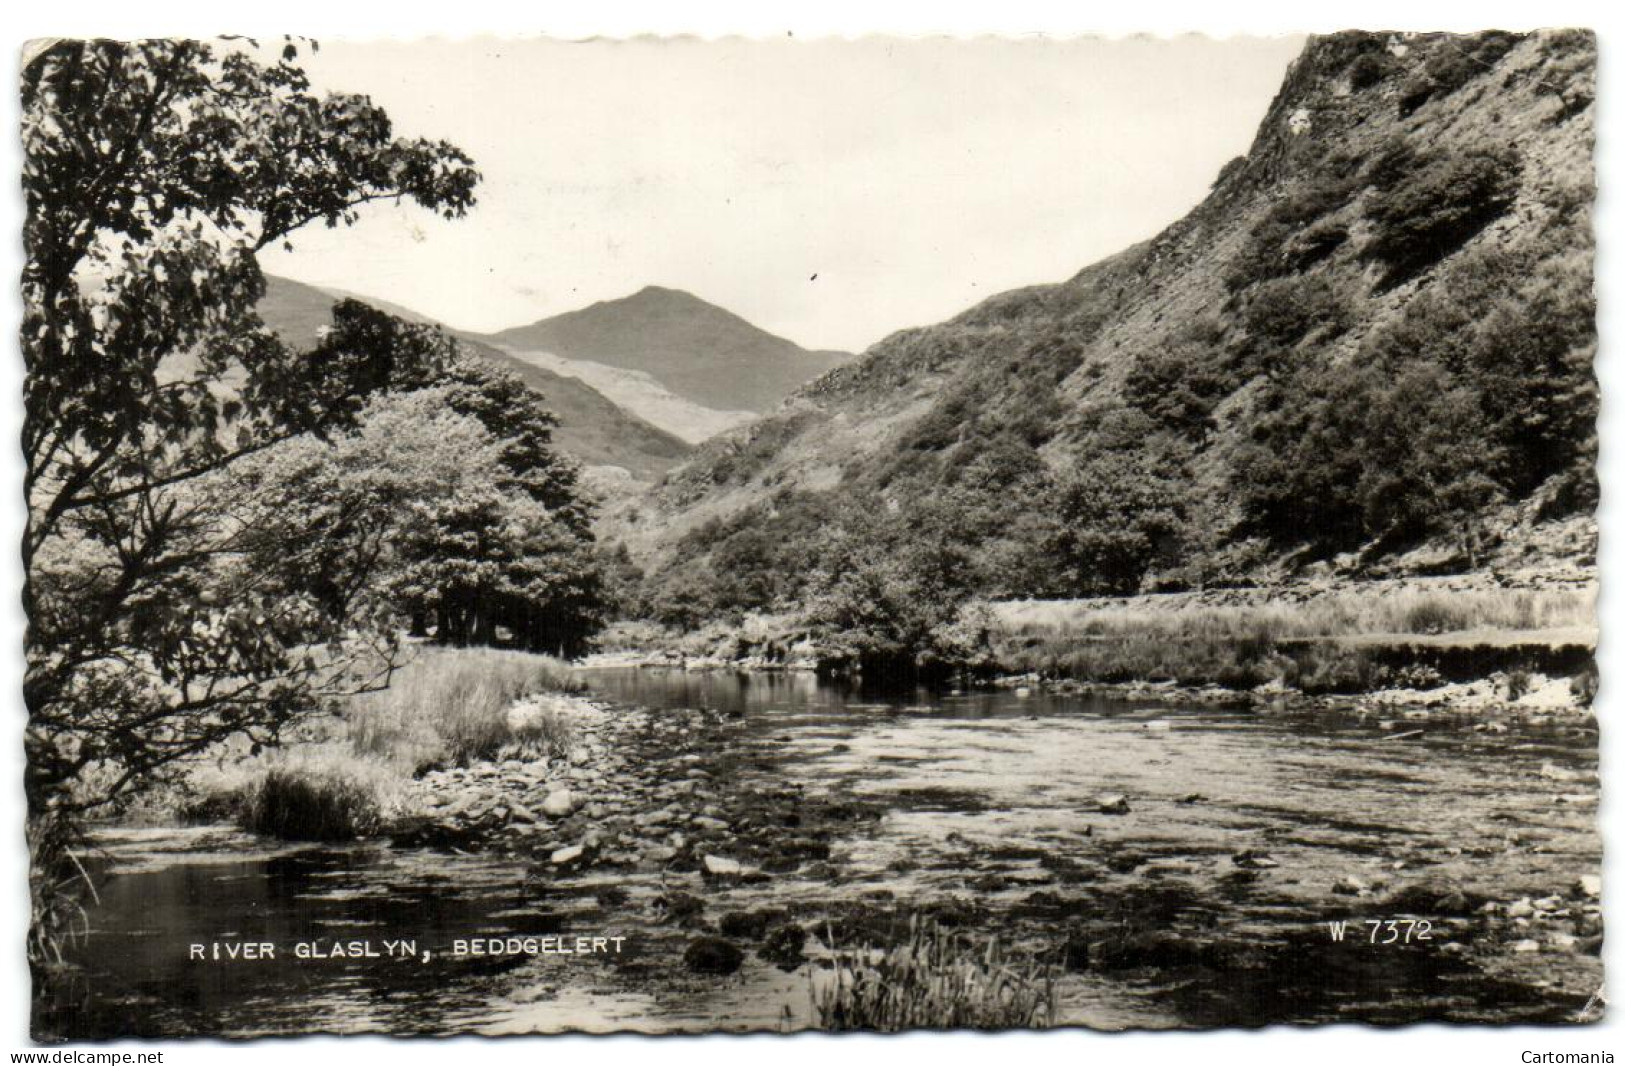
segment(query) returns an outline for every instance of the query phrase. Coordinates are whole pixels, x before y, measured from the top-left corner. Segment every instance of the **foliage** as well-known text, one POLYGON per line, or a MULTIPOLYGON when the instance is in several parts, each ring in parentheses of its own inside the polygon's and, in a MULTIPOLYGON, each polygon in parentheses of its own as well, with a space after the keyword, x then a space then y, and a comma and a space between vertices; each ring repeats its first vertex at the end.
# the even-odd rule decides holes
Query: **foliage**
POLYGON ((1399 63, 1394 57, 1384 50, 1362 52, 1349 67, 1350 87, 1355 91, 1362 91, 1368 89, 1386 79, 1398 71, 1399 63))
POLYGON ((1442 98, 1460 89, 1474 78, 1489 70, 1515 46, 1521 38, 1517 35, 1498 31, 1487 32, 1468 36, 1442 36, 1428 53, 1422 67, 1402 88, 1399 103, 1400 118, 1408 117, 1427 102, 1442 98))
POLYGON ((1351 363, 1303 366, 1287 374, 1265 394, 1253 437, 1235 453, 1233 478, 1251 523, 1278 542, 1313 544, 1335 549, 1349 548, 1377 534, 1408 536, 1446 527, 1459 519, 1463 536, 1472 538, 1471 518, 1500 493, 1483 471, 1491 462, 1473 391, 1438 367, 1418 363, 1397 368, 1351 363))
POLYGON ((969 552, 963 547, 947 541, 902 546, 885 553, 861 542, 845 545, 833 552, 825 566, 811 580, 805 611, 808 622, 824 631, 832 645, 844 648, 867 676, 936 671, 946 667, 972 665, 985 658, 986 628, 963 614, 969 595, 969 552))
POLYGON ((335 310, 335 333, 376 360, 398 359, 403 352, 444 350, 438 360, 417 359, 424 372, 391 381, 400 396, 370 408, 354 433, 284 447, 275 458, 285 467, 291 454, 298 470, 255 470, 255 480, 281 492, 260 521, 263 542, 306 542, 327 558, 297 560, 312 581, 332 585, 328 564, 348 550, 353 587, 385 586, 421 635, 433 617, 436 636, 447 643, 494 643, 502 626, 512 642, 527 648, 576 655, 601 620, 603 593, 576 464, 552 450, 551 433, 556 421, 539 395, 512 374, 454 350, 438 331, 407 323, 364 305, 346 301, 335 310))
POLYGON ((305 841, 344 841, 375 835, 383 826, 383 812, 373 775, 360 773, 354 760, 336 763, 307 760, 299 762, 280 762, 272 766, 239 797, 238 820, 244 829, 279 839, 305 841))
POLYGON ((1298 273, 1327 257, 1346 240, 1347 230, 1328 220, 1344 208, 1357 190, 1357 182, 1336 170, 1304 177, 1294 184, 1281 199, 1272 205, 1248 235, 1247 241, 1226 272, 1225 283, 1230 292, 1238 292, 1262 281, 1298 273))
POLYGON ((1051 974, 1035 963, 1011 960, 993 937, 982 945, 914 916, 906 942, 884 951, 835 951, 830 972, 813 976, 810 996, 820 1026, 828 1030, 896 1032, 922 1028, 949 1029, 1024 1029, 1049 1027, 1055 1021, 1056 991, 1051 974))
POLYGON ((310 597, 257 580, 232 563, 230 531, 220 529, 216 495, 198 486, 203 477, 304 430, 343 424, 392 369, 367 359, 311 359, 289 350, 266 330, 253 311, 264 285, 253 253, 308 222, 347 223, 368 200, 409 198, 450 218, 466 211, 477 176, 461 153, 447 144, 392 139, 388 117, 360 96, 310 96, 292 44, 275 64, 190 41, 63 41, 32 57, 23 74, 24 185, 26 198, 23 347, 26 365, 24 447, 30 518, 23 548, 30 656, 24 692, 30 713, 28 796, 36 815, 48 804, 79 810, 108 803, 175 761, 240 732, 270 741, 284 722, 318 705, 322 692, 354 687, 359 659, 350 637, 367 618, 335 618, 310 597), (104 792, 74 795, 69 787, 88 767, 120 766, 104 792), (220 389, 229 369, 241 384, 220 389))
POLYGON ((1255 346, 1273 354, 1292 348, 1314 331, 1328 339, 1344 332, 1350 321, 1350 311, 1346 301, 1330 281, 1323 274, 1304 277, 1275 278, 1262 281, 1251 289, 1242 310, 1241 320, 1255 346))
POLYGON ((88 896, 94 900, 96 892, 93 881, 77 855, 88 846, 83 829, 78 821, 56 811, 29 818, 26 824, 27 845, 33 859, 29 871, 30 897, 30 921, 26 948, 28 960, 37 964, 64 965, 64 949, 88 934, 89 926, 81 899, 88 896))
POLYGON ((355 598, 346 613, 286 579, 287 571, 255 572, 218 474, 301 433, 342 431, 376 390, 432 369, 404 364, 437 351, 383 352, 360 344, 342 321, 317 355, 290 350, 267 329, 254 311, 265 285, 254 255, 308 223, 349 224, 368 201, 407 199, 450 219, 467 211, 478 176, 462 153, 447 143, 394 138, 387 116, 362 96, 311 94, 293 42, 272 62, 261 62, 250 48, 177 41, 64 41, 47 44, 27 59, 22 76, 23 183, 25 196, 22 347, 25 364, 23 447, 29 519, 22 548, 27 632, 27 795, 42 885, 60 865, 61 835, 43 829, 122 800, 185 759, 237 735, 264 744, 331 697, 377 683, 394 645, 374 598, 355 598))
POLYGON ((1362 253, 1386 265, 1389 283, 1405 279, 1454 251, 1512 206, 1519 192, 1522 166, 1519 153, 1509 145, 1410 156, 1408 166, 1394 166, 1392 155, 1384 158, 1376 188, 1366 210, 1374 230, 1362 253))
POLYGON ((1181 533, 1181 490, 1177 473, 1162 465, 1151 453, 1110 450, 1086 458, 1059 479, 1056 501, 1062 527, 1053 549, 1057 565, 1065 572, 1067 585, 1081 594, 1116 594, 1138 591, 1143 579, 1155 566, 1175 556, 1181 533))
POLYGON ((1125 403, 1149 416, 1157 425, 1183 435, 1200 438, 1213 428, 1211 418, 1214 408, 1243 382, 1244 375, 1233 352, 1226 349, 1223 325, 1211 319, 1201 319, 1177 333, 1167 344, 1141 352, 1125 377, 1123 391, 1125 403))

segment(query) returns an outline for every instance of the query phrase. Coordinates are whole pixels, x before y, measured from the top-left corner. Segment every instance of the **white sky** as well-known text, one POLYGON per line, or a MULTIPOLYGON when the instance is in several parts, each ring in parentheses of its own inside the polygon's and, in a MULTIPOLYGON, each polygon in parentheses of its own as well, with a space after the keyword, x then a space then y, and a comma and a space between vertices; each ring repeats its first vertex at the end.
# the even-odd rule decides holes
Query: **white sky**
POLYGON ((388 110, 399 133, 449 139, 471 155, 484 175, 473 214, 450 224, 412 207, 376 206, 352 229, 300 231, 293 253, 265 252, 263 265, 274 273, 392 301, 461 328, 492 332, 658 284, 687 290, 808 347, 862 349, 895 329, 938 321, 990 294, 1025 284, 1055 281, 1162 228, 1199 202, 1222 163, 1245 151, 1302 37, 1169 40, 929 39, 655 41, 441 40, 413 44, 325 42, 306 65, 318 87, 366 93, 388 110))

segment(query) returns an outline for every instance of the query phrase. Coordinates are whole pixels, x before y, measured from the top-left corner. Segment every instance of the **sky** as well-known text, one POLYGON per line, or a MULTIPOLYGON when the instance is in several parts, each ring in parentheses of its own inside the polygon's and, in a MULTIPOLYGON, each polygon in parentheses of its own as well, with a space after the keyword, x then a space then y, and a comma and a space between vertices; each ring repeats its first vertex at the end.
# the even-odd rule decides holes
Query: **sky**
POLYGON ((389 112, 399 134, 450 140, 472 156, 484 177, 470 216, 449 223, 412 206, 371 205, 354 228, 296 232, 293 252, 266 251, 262 265, 273 273, 402 305, 458 328, 491 333, 656 285, 684 289, 806 347, 859 351, 897 329, 940 321, 990 295, 1022 285, 1056 281, 1165 227, 1200 201, 1223 163, 1245 152, 1303 37, 1052 39, 1048 38, 590 41, 479 38, 411 43, 325 41, 305 65, 317 88, 365 93, 389 112))

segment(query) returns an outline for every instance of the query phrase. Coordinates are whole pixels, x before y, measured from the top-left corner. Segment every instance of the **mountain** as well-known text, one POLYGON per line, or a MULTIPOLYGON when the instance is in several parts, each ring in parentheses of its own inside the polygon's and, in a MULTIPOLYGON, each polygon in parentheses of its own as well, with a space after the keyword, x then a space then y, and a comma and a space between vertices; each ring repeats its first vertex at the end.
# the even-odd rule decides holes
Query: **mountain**
POLYGON ((691 444, 696 444, 754 420, 761 413, 744 410, 716 410, 677 395, 650 374, 585 360, 573 360, 544 351, 512 351, 507 354, 521 361, 559 375, 580 380, 625 410, 662 430, 691 444))
POLYGON ((646 500, 611 517, 608 530, 652 573, 651 598, 737 610, 800 601, 833 575, 909 570, 915 589, 951 585, 989 596, 1073 596, 1269 580, 1297 575, 1526 565, 1548 547, 1555 558, 1583 560, 1594 547, 1596 379, 1591 227, 1595 39, 1581 30, 1468 36, 1344 33, 1312 39, 1288 72, 1247 154, 1224 166, 1205 201, 1157 236, 1056 283, 999 294, 940 325, 902 331, 800 389, 774 414, 706 443, 646 500))
MULTIPOLYGON (((477 338, 452 333, 479 357, 515 372, 527 384, 541 392, 560 422, 554 436, 559 447, 591 467, 621 468, 636 482, 651 481, 681 461, 691 450, 689 444, 625 410, 577 377, 562 375, 494 347, 477 338)), ((258 309, 264 321, 286 341, 297 346, 313 345, 321 328, 330 324, 332 306, 348 294, 333 292, 267 274, 267 292, 258 309)), ((381 301, 357 297, 383 311, 414 322, 435 324, 420 314, 381 301)))
POLYGON ((516 353, 540 352, 648 375, 677 397, 720 412, 768 412, 797 387, 851 358, 849 353, 809 350, 762 330, 734 314, 681 290, 650 286, 630 296, 605 302, 484 337, 488 342, 516 353))

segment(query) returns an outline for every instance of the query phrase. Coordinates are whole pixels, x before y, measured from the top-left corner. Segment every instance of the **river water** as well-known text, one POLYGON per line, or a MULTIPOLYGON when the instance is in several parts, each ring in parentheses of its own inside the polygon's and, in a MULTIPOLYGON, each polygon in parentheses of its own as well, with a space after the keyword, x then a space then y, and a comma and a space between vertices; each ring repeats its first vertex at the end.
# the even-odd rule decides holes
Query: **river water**
MULTIPOLYGON (((1599 871, 1596 732, 1589 724, 1559 723, 1487 733, 1463 723, 1261 713, 1215 707, 995 692, 868 696, 804 676, 619 669, 588 673, 599 694, 658 713, 696 708, 727 713, 745 755, 730 764, 740 784, 771 782, 809 797, 847 796, 875 811, 832 836, 826 860, 753 884, 700 887, 710 917, 758 907, 788 907, 810 927, 833 912, 861 930, 865 909, 949 908, 969 935, 998 934, 1012 949, 1054 953, 1061 940, 1134 943, 1141 954, 1107 951, 1061 973, 1060 1022, 1108 1029, 1349 1021, 1571 1021, 1601 981, 1600 960, 1575 941, 1594 931, 1575 882, 1599 871), (1372 944, 1367 920, 1425 919, 1429 939, 1372 944), (1541 901, 1526 918, 1503 908, 1524 898, 1541 901), (1335 943, 1328 922, 1351 923, 1335 943)), ((588 870, 576 876, 539 878, 526 857, 384 847, 280 846, 218 826, 104 831, 99 868, 107 875, 71 976, 54 982, 36 1004, 37 1029, 79 1039, 128 1035, 253 1035, 315 1031, 416 1033, 799 1028, 813 1023, 807 990, 822 948, 809 939, 810 963, 788 973, 752 955, 727 979, 688 974, 675 962, 696 931, 676 927, 659 907, 674 885, 666 873, 588 870), (453 958, 455 939, 501 935, 624 935, 623 956, 453 958), (216 963, 190 958, 193 943, 274 942, 275 959, 216 963), (369 940, 382 958, 296 958, 293 945, 369 940)))

